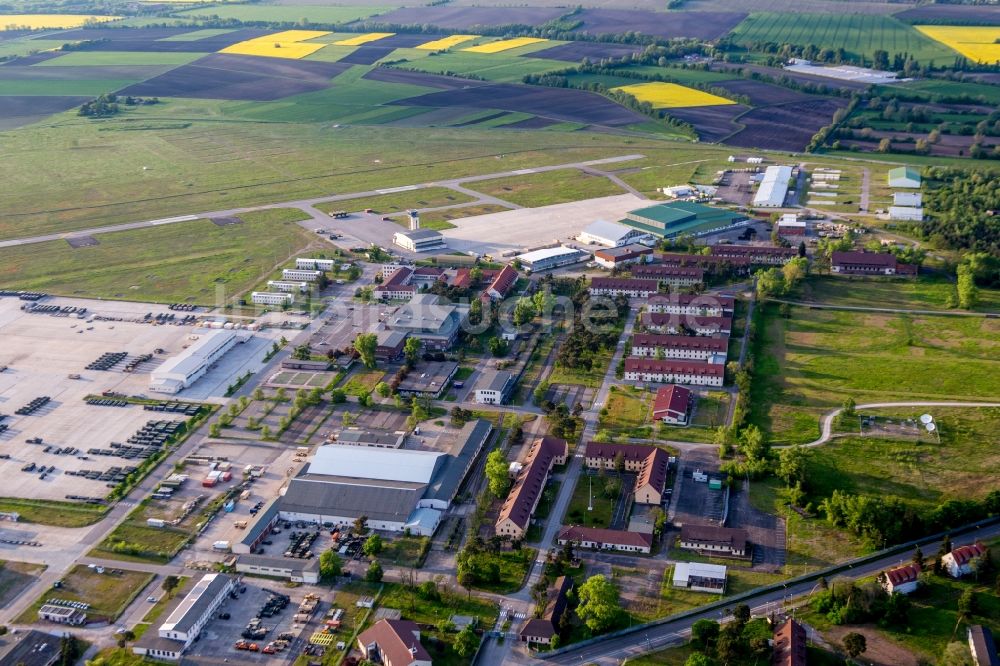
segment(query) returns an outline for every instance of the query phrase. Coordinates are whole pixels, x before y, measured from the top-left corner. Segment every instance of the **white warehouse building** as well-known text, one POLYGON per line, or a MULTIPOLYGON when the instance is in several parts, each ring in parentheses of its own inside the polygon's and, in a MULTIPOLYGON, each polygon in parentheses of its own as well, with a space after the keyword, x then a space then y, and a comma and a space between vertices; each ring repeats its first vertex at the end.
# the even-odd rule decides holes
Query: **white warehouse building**
POLYGON ((751 204, 755 207, 763 207, 778 208, 783 206, 788 190, 788 184, 793 172, 792 166, 771 166, 766 169, 763 178, 751 204))
POLYGON ((228 330, 207 330, 197 329, 200 336, 193 344, 152 371, 149 390, 153 392, 175 394, 192 385, 208 371, 210 367, 236 344, 244 342, 252 336, 251 332, 228 330))
POLYGON ((220 573, 212 573, 204 576, 173 610, 156 632, 148 632, 132 647, 135 654, 174 661, 179 660, 182 654, 200 635, 205 625, 234 588, 236 583, 233 577, 220 573))
POLYGON ((599 220, 587 226, 577 238, 580 243, 598 244, 613 248, 630 244, 648 235, 641 231, 618 223, 599 220))
POLYGON ((255 292, 251 292, 251 303, 259 305, 278 305, 291 304, 294 300, 294 294, 282 292, 255 292))

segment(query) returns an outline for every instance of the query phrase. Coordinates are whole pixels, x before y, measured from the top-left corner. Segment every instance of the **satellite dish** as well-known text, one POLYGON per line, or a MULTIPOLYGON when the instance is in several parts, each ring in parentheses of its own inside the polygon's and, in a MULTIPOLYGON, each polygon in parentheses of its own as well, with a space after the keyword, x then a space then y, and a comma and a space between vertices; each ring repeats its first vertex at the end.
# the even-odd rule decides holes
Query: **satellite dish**
POLYGON ((932 422, 930 422, 925 424, 925 427, 928 432, 934 432, 936 429, 936 424, 932 422))
POLYGON ((934 421, 932 415, 928 414, 924 414, 919 417, 921 423, 926 425, 934 421))

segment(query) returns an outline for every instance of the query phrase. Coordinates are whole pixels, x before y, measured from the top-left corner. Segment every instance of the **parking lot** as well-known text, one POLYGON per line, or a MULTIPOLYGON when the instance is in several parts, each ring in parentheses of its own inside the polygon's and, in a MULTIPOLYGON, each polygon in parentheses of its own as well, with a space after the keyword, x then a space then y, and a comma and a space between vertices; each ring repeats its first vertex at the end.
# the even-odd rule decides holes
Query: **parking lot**
POLYGON ((711 490, 708 483, 704 481, 695 481, 694 474, 699 471, 706 474, 709 478, 720 478, 714 451, 695 450, 687 453, 679 459, 677 489, 673 495, 670 513, 673 522, 679 526, 687 523, 698 524, 720 524, 724 514, 725 490, 711 490))
POLYGON ((274 663, 292 659, 302 651, 311 635, 323 626, 323 617, 330 606, 328 601, 320 600, 311 614, 296 613, 307 594, 315 594, 315 588, 286 589, 281 584, 245 578, 237 589, 236 596, 225 601, 205 628, 199 640, 194 643, 185 657, 194 659, 203 658, 207 661, 219 661, 259 663, 274 663), (288 603, 281 609, 274 608, 277 604, 269 605, 275 610, 265 610, 268 600, 275 596, 288 596, 288 603), (248 625, 260 614, 258 629, 248 631, 248 625), (236 644, 242 641, 243 649, 237 649, 236 644), (270 654, 269 644, 276 651, 270 654), (279 645, 286 646, 278 650, 279 645))

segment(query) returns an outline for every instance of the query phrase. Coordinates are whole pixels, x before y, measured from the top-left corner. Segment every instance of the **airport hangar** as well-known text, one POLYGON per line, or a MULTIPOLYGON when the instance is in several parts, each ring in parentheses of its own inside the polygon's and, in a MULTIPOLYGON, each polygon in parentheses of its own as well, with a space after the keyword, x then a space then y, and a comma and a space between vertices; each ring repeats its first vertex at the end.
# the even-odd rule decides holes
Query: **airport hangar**
POLYGON ((466 424, 457 435, 449 452, 406 449, 394 449, 332 444, 320 447, 310 461, 292 481, 278 503, 278 517, 283 520, 336 525, 351 525, 359 516, 366 516, 368 526, 377 530, 396 532, 408 531, 416 535, 433 535, 444 511, 448 509, 494 429, 488 421, 478 419, 466 424))

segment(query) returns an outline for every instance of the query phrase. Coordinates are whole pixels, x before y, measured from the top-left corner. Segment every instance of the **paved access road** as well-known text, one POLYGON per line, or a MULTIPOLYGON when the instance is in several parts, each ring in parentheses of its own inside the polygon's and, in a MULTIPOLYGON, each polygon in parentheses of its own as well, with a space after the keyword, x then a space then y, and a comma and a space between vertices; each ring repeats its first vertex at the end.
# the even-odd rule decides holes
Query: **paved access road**
POLYGON ((477 203, 492 203, 509 207, 518 207, 513 204, 464 188, 461 184, 500 178, 574 168, 584 170, 591 167, 635 160, 646 157, 640 153, 601 159, 522 169, 389 188, 303 199, 255 206, 236 208, 106 226, 60 233, 0 241, 0 248, 38 243, 78 236, 90 236, 120 231, 146 228, 207 218, 227 217, 254 211, 278 208, 299 208, 314 218, 318 212, 326 222, 330 217, 315 209, 315 204, 378 196, 384 194, 434 187, 444 187, 476 197, 477 201, 464 205, 473 205, 477 203))

